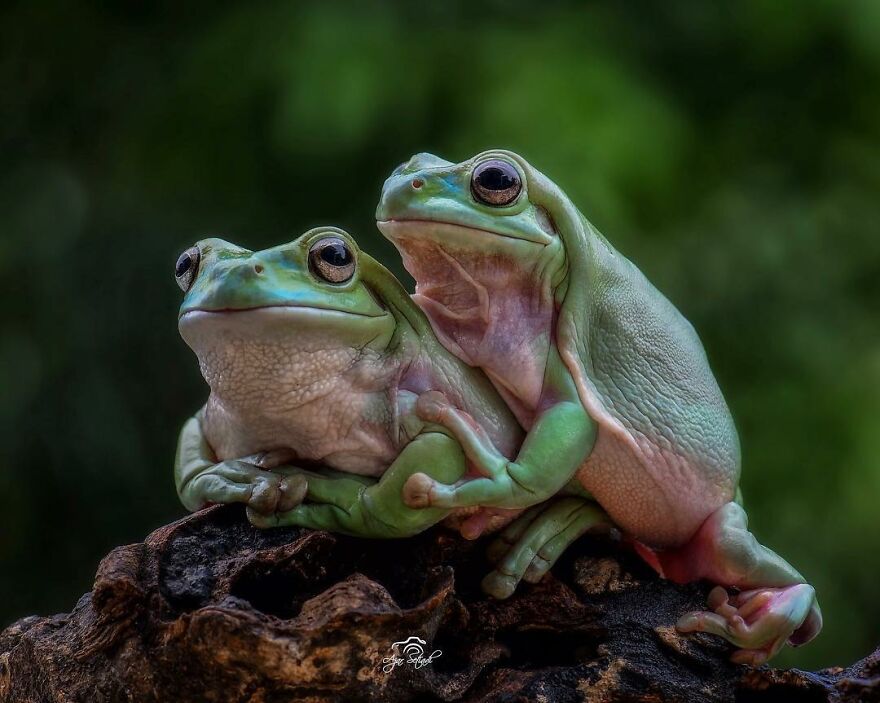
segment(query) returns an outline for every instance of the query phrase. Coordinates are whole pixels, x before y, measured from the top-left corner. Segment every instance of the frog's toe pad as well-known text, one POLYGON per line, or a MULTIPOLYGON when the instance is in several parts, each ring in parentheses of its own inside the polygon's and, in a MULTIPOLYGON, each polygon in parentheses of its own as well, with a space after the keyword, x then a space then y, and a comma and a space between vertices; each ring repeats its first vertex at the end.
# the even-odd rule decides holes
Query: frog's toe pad
POLYGON ((276 512, 282 513, 290 510, 302 503, 307 494, 308 488, 308 481, 305 476, 297 474, 285 477, 281 479, 279 487, 280 494, 276 508, 276 512))
POLYGON ((432 494, 434 489, 435 481, 427 475, 423 473, 416 473, 409 477, 403 487, 403 497, 406 504, 412 508, 424 508, 432 505, 432 494))
POLYGON ((716 587, 709 593, 708 604, 712 611, 692 612, 681 617, 675 626, 681 633, 706 632, 718 635, 740 648, 730 657, 735 663, 761 665, 777 653, 787 640, 796 645, 802 644, 815 637, 821 627, 821 617, 812 587, 807 584, 799 584, 781 588, 764 588, 741 592, 731 597, 723 587, 716 587))
POLYGON ((517 587, 519 580, 515 577, 496 570, 490 573, 482 580, 481 585, 483 591, 494 598, 502 600, 511 596, 517 587))
POLYGON ((258 475, 252 481, 251 495, 247 502, 248 507, 257 513, 268 515, 276 511, 279 499, 281 495, 279 487, 280 482, 279 478, 265 471, 266 475, 258 475))
POLYGON ((430 422, 439 422, 450 405, 448 398, 442 393, 438 391, 428 391, 419 395, 416 405, 416 413, 422 420, 430 422))
POLYGON ((538 583, 547 573, 552 567, 555 561, 545 558, 541 554, 537 554, 527 568, 523 576, 523 580, 529 583, 538 583))

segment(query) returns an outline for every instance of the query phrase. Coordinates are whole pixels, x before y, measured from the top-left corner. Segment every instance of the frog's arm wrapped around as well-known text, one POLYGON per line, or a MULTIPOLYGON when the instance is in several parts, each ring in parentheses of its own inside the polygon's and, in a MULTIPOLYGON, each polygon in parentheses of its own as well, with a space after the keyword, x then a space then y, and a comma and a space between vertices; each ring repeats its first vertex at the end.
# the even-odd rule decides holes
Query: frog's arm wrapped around
MULTIPOLYGON (((592 495, 624 533, 651 550, 641 550, 667 577, 684 582, 703 578, 740 591, 731 599, 724 587, 714 590, 710 599, 711 612, 691 613, 678 621, 680 630, 715 632, 738 645, 737 661, 761 664, 787 641, 797 645, 815 637, 822 625, 814 591, 794 568, 754 539, 737 499, 741 455, 734 424, 694 329, 640 271, 591 226, 560 188, 516 154, 498 149, 456 165, 429 154, 419 154, 397 168, 385 184, 376 216, 380 230, 396 245, 417 284, 414 300, 423 308, 442 343, 464 361, 485 371, 528 431, 517 457, 509 460, 469 425, 458 409, 435 396, 419 404, 420 417, 452 430, 483 477, 468 476, 451 485, 419 473, 405 483, 406 498, 411 505, 452 508, 469 506, 526 507, 546 499, 575 478, 592 495)), ((497 583, 502 596, 514 584, 497 583)))
MULTIPOLYGON (((465 455, 446 429, 420 420, 414 411, 418 396, 441 392, 464 412, 480 417, 479 431, 512 456, 522 439, 521 427, 483 374, 461 362, 438 343, 425 317, 391 273, 359 249, 349 235, 335 228, 318 228, 291 243, 255 253, 217 239, 204 240, 180 256, 175 276, 186 293, 179 316, 180 333, 196 354, 211 391, 207 405, 182 429, 175 465, 177 489, 184 505, 193 511, 208 503, 245 502, 250 520, 260 526, 293 524, 369 537, 409 536, 443 519, 467 533, 469 520, 493 529, 510 520, 516 511, 493 515, 487 524, 485 511, 411 508, 402 501, 402 485, 416 470, 428 470, 437 480, 454 481, 466 472, 465 455), (319 465, 321 470, 307 471, 290 464, 319 465)), ((534 538, 542 546, 567 529, 574 513, 594 514, 593 525, 605 522, 600 510, 580 499, 568 496, 546 507, 548 527, 534 538)), ((520 528, 517 523, 506 531, 495 550, 500 555, 520 528)))

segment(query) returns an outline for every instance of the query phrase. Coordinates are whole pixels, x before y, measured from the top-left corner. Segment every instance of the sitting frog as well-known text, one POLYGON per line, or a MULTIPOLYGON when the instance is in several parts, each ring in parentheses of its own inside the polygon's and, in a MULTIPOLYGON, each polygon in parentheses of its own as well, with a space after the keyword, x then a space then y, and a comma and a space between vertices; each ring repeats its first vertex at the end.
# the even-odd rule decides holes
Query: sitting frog
MULTIPOLYGON (((789 641, 793 646, 811 640, 821 629, 821 616, 814 590, 794 568, 753 538, 739 496, 740 450, 734 424, 694 329, 662 294, 586 220, 562 190, 517 154, 497 149, 458 164, 420 153, 397 168, 385 183, 376 216, 380 230, 397 247, 416 282, 415 302, 424 310, 443 345, 470 365, 484 370, 528 433, 515 459, 508 458, 452 404, 436 394, 421 399, 416 410, 424 420, 444 425, 456 436, 481 476, 469 475, 451 484, 420 472, 405 483, 406 500, 412 506, 523 508, 544 500, 575 478, 662 574, 681 583, 705 578, 719 585, 709 596, 710 612, 689 613, 678 620, 679 631, 712 631, 738 646, 734 661, 760 665, 789 641)), ((498 596, 507 594, 528 564, 529 545, 520 543, 526 557, 508 560, 493 587, 498 596)), ((558 540, 552 550, 535 558, 551 558, 565 545, 558 540)), ((584 512, 582 528, 598 515, 584 512)))
MULTIPOLYGON (((351 237, 339 229, 326 227, 311 230, 291 243, 255 253, 219 239, 205 239, 183 253, 177 263, 176 278, 185 295, 179 314, 179 332, 196 354, 211 393, 205 407, 183 427, 174 466, 180 500, 192 511, 210 503, 244 502, 251 521, 259 526, 293 524, 370 537, 410 536, 445 518, 455 523, 472 510, 410 508, 403 502, 401 487, 418 468, 445 482, 463 477, 467 466, 461 448, 444 428, 419 420, 414 408, 420 393, 440 391, 463 412, 480 418, 481 427, 502 452, 513 455, 523 436, 519 424, 482 373, 465 365, 439 344, 426 319, 390 271, 359 250, 351 237), (307 471, 290 464, 321 465, 321 471, 307 471)), ((493 515, 493 528, 513 517, 514 513, 493 515)))
MULTIPOLYGON (((185 506, 194 511, 209 503, 245 502, 250 520, 258 526, 297 525, 368 537, 401 537, 414 534, 440 521, 468 532, 466 515, 476 512, 481 529, 485 520, 484 510, 408 507, 402 500, 402 484, 417 470, 427 470, 440 481, 455 481, 466 472, 465 455, 446 429, 420 420, 415 411, 418 396, 428 392, 441 392, 463 412, 480 418, 481 431, 511 457, 522 440, 522 428, 482 373, 464 364, 439 344, 427 320, 393 275, 361 250, 347 234, 335 228, 317 228, 288 244, 255 253, 218 239, 208 239, 187 250, 177 262, 176 277, 185 294, 179 317, 179 332, 197 355, 211 394, 207 403, 182 429, 174 468, 178 492, 185 506), (317 472, 289 465, 321 465, 317 472)), ((546 539, 565 529, 571 515, 599 510, 578 497, 563 497, 541 508, 552 528, 546 539)), ((491 531, 513 519, 516 510, 493 513, 487 525, 491 531)), ((502 540, 494 552, 500 556, 507 542, 502 540)))

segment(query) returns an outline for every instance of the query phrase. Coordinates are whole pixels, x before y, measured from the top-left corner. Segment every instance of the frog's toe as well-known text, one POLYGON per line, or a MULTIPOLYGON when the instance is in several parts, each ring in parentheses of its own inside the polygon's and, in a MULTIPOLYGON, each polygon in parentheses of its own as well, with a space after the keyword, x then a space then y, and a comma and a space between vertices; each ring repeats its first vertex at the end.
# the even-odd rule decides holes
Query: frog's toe
POLYGON ((523 575, 523 580, 529 583, 538 583, 547 573, 552 567, 555 562, 555 559, 550 560, 545 558, 538 553, 531 562, 523 575))
POLYGON ((403 487, 403 497, 406 504, 412 508, 439 507, 452 507, 440 489, 444 487, 424 473, 416 473, 409 477, 403 487))
POLYGON ((308 478, 302 475, 291 475, 282 478, 279 485, 279 491, 280 493, 275 511, 282 513, 290 510, 302 503, 306 496, 308 489, 308 478))
POLYGON ((260 476, 253 479, 251 494, 247 502, 248 506, 256 512, 267 515, 275 512, 281 495, 279 488, 280 484, 280 478, 273 476, 266 478, 260 476))
POLYGON ((740 648, 730 657, 735 663, 748 664, 756 666, 764 663, 777 653, 787 640, 796 645, 803 644, 813 638, 821 628, 821 614, 817 605, 813 588, 807 584, 797 584, 788 587, 756 589, 739 593, 731 598, 723 587, 716 587, 710 592, 708 603, 713 612, 692 612, 681 617, 675 626, 681 632, 706 632, 718 635, 740 648))
POLYGON ((416 413, 422 420, 430 422, 439 422, 450 405, 448 398, 442 393, 438 391, 427 391, 418 397, 416 405, 416 413))
POLYGON ((483 591, 494 598, 503 600, 511 596, 514 592, 519 582, 517 578, 511 575, 495 570, 490 573, 482 580, 481 585, 483 591))
POLYGON ((403 497, 406 504, 412 508, 422 508, 430 506, 429 496, 434 481, 424 473, 416 473, 409 477, 405 483, 403 489, 403 497))
POLYGON ((794 647, 798 647, 809 642, 817 636, 822 629, 823 621, 822 615, 817 602, 815 600, 806 619, 792 634, 788 639, 788 643, 794 647))
POLYGON ((274 513, 270 514, 265 514, 258 512, 248 505, 246 508, 246 513, 248 521, 255 527, 262 529, 267 529, 279 526, 280 522, 278 515, 274 513))

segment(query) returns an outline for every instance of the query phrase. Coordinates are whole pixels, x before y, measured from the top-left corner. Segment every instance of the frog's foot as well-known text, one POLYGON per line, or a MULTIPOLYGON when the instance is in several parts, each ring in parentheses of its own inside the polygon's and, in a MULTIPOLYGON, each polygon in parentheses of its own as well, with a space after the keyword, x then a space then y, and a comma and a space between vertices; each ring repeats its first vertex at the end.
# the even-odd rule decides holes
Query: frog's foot
POLYGON ((256 466, 248 460, 227 460, 208 467, 180 488, 180 492, 187 505, 191 503, 198 506, 209 504, 243 503, 258 513, 267 514, 290 509, 299 503, 304 497, 307 485, 302 477, 288 476, 276 471, 268 471, 256 466))
POLYGON ((773 656, 786 641, 793 645, 804 644, 817 635, 822 625, 822 618, 814 590, 794 568, 778 555, 758 542, 748 529, 746 514, 740 505, 732 502, 723 506, 710 515, 689 542, 675 549, 656 552, 665 577, 680 583, 704 579, 740 592, 730 600, 723 587, 712 590, 710 606, 715 612, 692 613, 683 617, 678 624, 680 630, 714 632, 742 648, 734 656, 734 661, 745 663, 761 663, 773 656))
POLYGON ((712 611, 694 612, 683 615, 675 625, 680 632, 687 633, 700 631, 718 635, 740 648, 730 657, 734 663, 760 666, 775 655, 787 641, 794 646, 805 643, 814 637, 821 628, 821 618, 813 588, 807 584, 798 584, 781 588, 764 588, 745 591, 730 597, 723 587, 717 586, 709 593, 708 604, 712 611))
POLYGON ((271 475, 267 477, 260 476, 254 480, 250 497, 246 502, 248 509, 258 514, 267 515, 289 511, 301 503, 306 494, 308 485, 305 477, 300 475, 284 475, 273 472, 265 472, 271 475))
POLYGON ((558 499, 549 505, 543 504, 534 507, 515 520, 490 546, 488 551, 489 559, 496 563, 496 568, 482 580, 483 591, 496 598, 504 599, 512 594, 521 580, 535 584, 547 573, 567 547, 587 531, 599 527, 606 528, 611 525, 609 518, 593 501, 572 497, 558 499))

